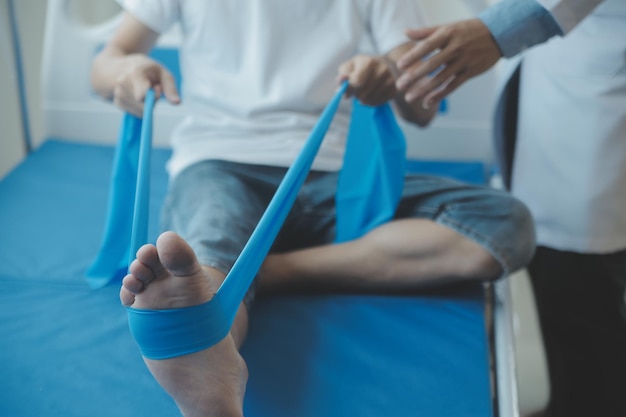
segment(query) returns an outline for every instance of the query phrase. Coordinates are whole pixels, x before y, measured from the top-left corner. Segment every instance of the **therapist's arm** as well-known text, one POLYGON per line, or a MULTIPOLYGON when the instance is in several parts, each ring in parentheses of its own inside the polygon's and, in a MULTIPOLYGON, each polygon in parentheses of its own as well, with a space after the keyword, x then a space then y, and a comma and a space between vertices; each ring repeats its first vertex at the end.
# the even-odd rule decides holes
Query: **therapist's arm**
POLYGON ((173 104, 178 104, 180 99, 173 76, 161 65, 146 55, 155 44, 159 34, 148 27, 131 15, 126 13, 120 25, 112 38, 95 58, 92 65, 91 76, 91 84, 95 91, 103 97, 114 102, 116 106, 141 118, 143 111, 143 102, 148 89, 153 88, 157 98, 163 95, 173 104))
POLYGON ((397 60, 402 56, 413 46, 408 42, 383 55, 358 55, 341 65, 338 71, 338 82, 347 80, 349 84, 347 92, 347 97, 355 97, 363 104, 373 106, 381 105, 388 101, 393 100, 396 110, 405 120, 423 127, 429 124, 436 114, 438 108, 424 108, 421 103, 408 103, 396 87, 395 83, 399 72, 397 68, 397 60))
POLYGON ((598 6, 605 1, 603 0, 536 0, 553 16, 565 36, 568 33, 575 27, 598 6))
MULTIPOLYGON (((535 0, 504 0, 488 8, 476 18, 424 29, 408 31, 408 35, 417 42, 410 52, 400 59, 399 66, 403 73, 397 83, 398 89, 404 93, 408 102, 422 101, 427 105, 434 105, 469 79, 491 68, 502 56, 511 57, 534 45, 544 42, 553 37, 565 33, 548 10, 535 0), (429 79, 428 83, 422 80, 429 79)), ((569 0, 582 3, 589 0, 569 0)), ((559 0, 545 0, 556 4, 559 0)), ((591 0, 596 4, 599 0, 591 0)))

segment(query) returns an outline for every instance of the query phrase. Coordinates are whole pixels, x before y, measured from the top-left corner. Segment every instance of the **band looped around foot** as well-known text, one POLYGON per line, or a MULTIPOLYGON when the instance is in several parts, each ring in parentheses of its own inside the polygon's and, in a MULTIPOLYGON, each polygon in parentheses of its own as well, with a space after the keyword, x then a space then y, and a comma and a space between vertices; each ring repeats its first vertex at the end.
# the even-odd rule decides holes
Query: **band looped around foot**
POLYGON ((226 337, 230 330, 232 320, 226 306, 221 302, 222 298, 217 295, 208 302, 198 305, 179 309, 151 310, 127 308, 128 317, 131 333, 140 349, 142 356, 148 359, 159 360, 185 355, 206 349, 216 344, 226 337))
MULTIPOLYGON (((307 177, 319 148, 346 91, 348 85, 345 81, 323 112, 297 158, 288 170, 258 224, 234 265, 212 300, 201 305, 186 308, 162 310, 127 309, 130 329, 144 357, 150 359, 165 359, 185 355, 209 348, 228 335, 240 304, 263 262, 295 201, 301 187, 307 177)), ((346 150, 347 159, 351 159, 341 174, 338 189, 337 207, 338 215, 348 216, 337 220, 338 241, 351 240, 392 218, 401 195, 404 175, 405 148, 404 137, 388 104, 377 108, 366 108, 355 100, 348 146, 346 150)), ((140 180, 147 181, 146 176, 139 176, 140 180)))
POLYGON ((166 359, 193 353, 213 346, 226 336, 231 327, 240 304, 272 245, 297 196, 299 190, 307 177, 319 148, 347 88, 347 83, 344 83, 327 106, 313 129, 302 150, 289 169, 239 257, 212 300, 201 305, 187 308, 164 310, 155 310, 127 308, 130 329, 144 357, 150 359, 166 359))

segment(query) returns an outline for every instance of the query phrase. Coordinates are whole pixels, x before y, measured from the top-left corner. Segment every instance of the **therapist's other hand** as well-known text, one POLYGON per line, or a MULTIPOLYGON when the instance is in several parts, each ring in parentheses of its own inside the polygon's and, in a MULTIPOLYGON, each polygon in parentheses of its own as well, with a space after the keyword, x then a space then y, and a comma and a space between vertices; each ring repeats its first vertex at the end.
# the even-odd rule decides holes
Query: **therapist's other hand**
POLYGON ((398 78, 396 82, 397 89, 403 94, 406 101, 410 103, 422 102, 425 107, 430 107, 440 101, 469 79, 484 72, 490 68, 500 59, 502 55, 494 39, 488 29, 480 19, 470 19, 428 28, 407 31, 407 35, 416 42, 414 46, 398 60, 397 65, 402 74, 398 78))
POLYGON ((383 104, 396 96, 398 92, 395 86, 395 78, 386 57, 379 56, 358 55, 339 66, 338 74, 338 81, 341 82, 347 80, 349 85, 346 93, 347 97, 356 97, 361 103, 371 106, 378 106, 383 104))
POLYGON ((181 100, 172 74, 160 64, 146 56, 142 54, 132 54, 125 57, 125 69, 117 79, 115 85, 113 93, 113 100, 114 104, 127 112, 142 118, 144 101, 147 92, 150 88, 154 89, 156 99, 160 98, 162 94, 171 104, 179 104, 181 100))

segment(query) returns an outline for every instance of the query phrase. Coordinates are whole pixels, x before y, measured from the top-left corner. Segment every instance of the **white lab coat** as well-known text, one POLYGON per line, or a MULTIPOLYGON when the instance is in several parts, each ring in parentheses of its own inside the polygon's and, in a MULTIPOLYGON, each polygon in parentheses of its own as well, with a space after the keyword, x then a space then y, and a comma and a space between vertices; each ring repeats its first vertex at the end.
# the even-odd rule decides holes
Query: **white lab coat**
MULTIPOLYGON (((626 248, 626 0, 608 0, 598 7, 566 36, 532 49, 523 56, 522 66, 515 152, 511 188, 513 193, 528 205, 536 220, 538 244, 562 250, 586 253, 608 253, 626 248)), ((496 132, 505 132, 497 126, 496 132)))
POLYGON ((536 1, 549 11, 555 19, 565 34, 569 33, 577 25, 599 5, 604 2, 601 0, 538 0, 536 1))

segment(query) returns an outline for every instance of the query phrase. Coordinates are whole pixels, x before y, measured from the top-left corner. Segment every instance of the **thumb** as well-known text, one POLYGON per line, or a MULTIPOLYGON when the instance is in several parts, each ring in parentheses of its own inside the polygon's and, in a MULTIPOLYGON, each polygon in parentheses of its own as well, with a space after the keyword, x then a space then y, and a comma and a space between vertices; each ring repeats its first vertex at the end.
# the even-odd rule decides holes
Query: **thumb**
MULTIPOLYGON (((349 60, 341 65, 338 70, 337 79, 337 83, 340 84, 349 79, 351 75, 354 70, 354 64, 353 60, 349 60)), ((349 84, 344 97, 348 98, 351 97, 353 93, 350 85, 349 84)))
POLYGON ((354 70, 354 64, 353 60, 350 60, 340 65, 337 76, 338 82, 341 82, 347 80, 350 76, 351 74, 354 70))

